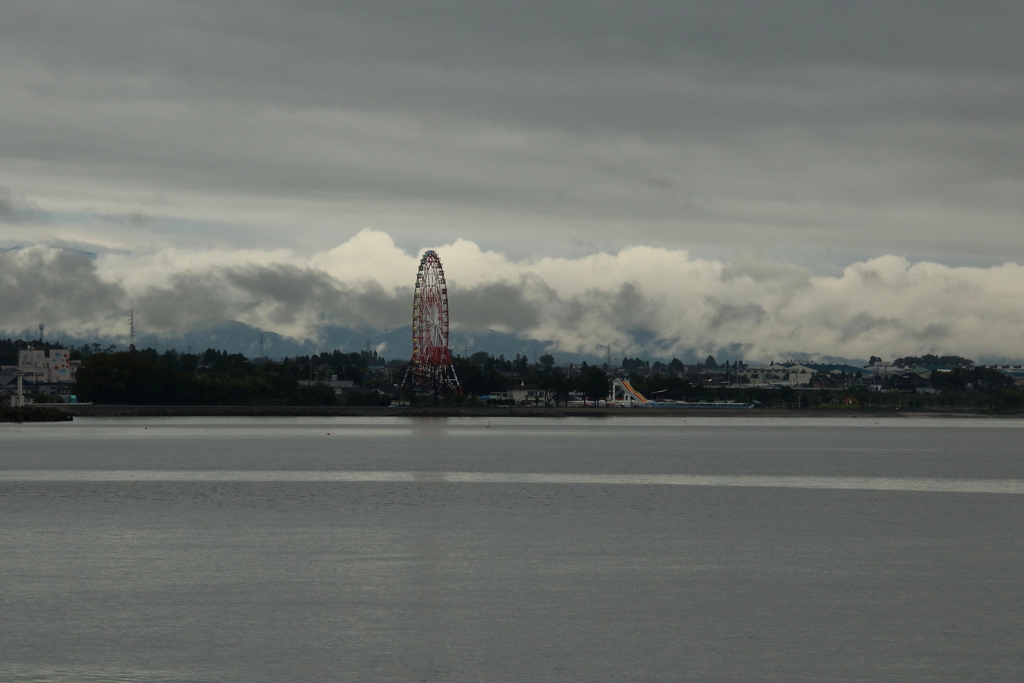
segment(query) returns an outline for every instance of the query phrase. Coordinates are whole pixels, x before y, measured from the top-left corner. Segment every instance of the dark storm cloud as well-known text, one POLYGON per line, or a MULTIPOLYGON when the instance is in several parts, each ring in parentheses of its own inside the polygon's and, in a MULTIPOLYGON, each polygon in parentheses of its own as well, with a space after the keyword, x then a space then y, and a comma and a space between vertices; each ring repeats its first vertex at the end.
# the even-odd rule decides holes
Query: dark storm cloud
MULTIPOLYGON (((169 331, 185 329, 199 321, 219 319, 241 320, 267 329, 288 330, 298 337, 313 333, 321 325, 344 325, 390 329, 408 323, 412 298, 412 287, 386 289, 374 281, 355 284, 339 282, 323 271, 283 264, 219 267, 173 274, 168 285, 149 287, 134 301, 142 323, 151 329, 169 331)), ((540 306, 525 297, 526 284, 488 283, 479 286, 452 290, 450 296, 458 312, 457 325, 462 330, 482 330, 494 328, 517 331, 531 328, 538 323, 540 306)))
POLYGON ((906 339, 908 344, 930 349, 941 348, 940 344, 946 341, 953 333, 952 325, 942 323, 934 323, 924 324, 920 329, 916 329, 906 321, 898 318, 882 316, 876 316, 863 312, 839 321, 835 329, 836 340, 840 343, 848 343, 863 338, 887 332, 895 332, 906 339))
POLYGON ((508 282, 496 282, 464 290, 454 289, 450 292, 451 302, 458 312, 458 325, 463 328, 481 330, 493 328, 500 328, 513 331, 526 330, 534 327, 540 322, 540 306, 538 302, 527 299, 523 285, 518 285, 508 282))
POLYGON ((558 321, 558 326, 569 333, 596 335, 606 331, 609 326, 622 330, 646 329, 659 312, 657 304, 644 295, 634 282, 626 282, 612 289, 591 288, 579 295, 561 298, 553 292, 547 304, 552 316, 558 321))
POLYGON ((946 341, 952 335, 953 331, 951 326, 947 324, 937 323, 926 325, 922 330, 915 330, 910 332, 909 337, 916 342, 921 343, 935 344, 946 341))
POLYGON ((82 325, 95 329, 110 319, 119 317, 127 311, 125 292, 119 284, 103 280, 97 273, 94 261, 87 254, 61 249, 36 248, 20 250, 1 250, 0 256, 0 320, 4 330, 15 332, 35 327, 38 323, 46 323, 64 330, 81 329, 82 325))
POLYGON ((711 314, 706 325, 710 331, 715 331, 724 326, 734 323, 740 323, 752 327, 761 325, 768 319, 768 315, 763 306, 751 303, 738 305, 721 303, 711 300, 707 302, 711 314))
POLYGON ((241 320, 271 329, 289 329, 301 335, 322 324, 373 326, 387 328, 399 325, 408 318, 408 303, 411 299, 411 288, 387 291, 374 281, 355 286, 339 282, 324 272, 285 264, 252 265, 215 268, 199 272, 192 271, 174 274, 167 285, 150 287, 137 298, 136 305, 144 316, 143 321, 148 327, 164 331, 186 329, 196 322, 213 319, 241 320))
POLYGON ((902 330, 905 326, 905 322, 897 318, 873 315, 863 312, 848 318, 843 319, 836 329, 837 339, 843 343, 849 342, 859 338, 883 331, 892 330, 902 330))
POLYGON ((60 175, 138 184, 153 192, 352 202, 370 217, 406 210, 436 225, 466 212, 459 229, 483 240, 503 234, 510 220, 546 240, 747 246, 849 249, 995 258, 1024 246, 1019 230, 1024 196, 1024 55, 1018 36, 1024 5, 1008 2, 662 2, 282 2, 8 2, 0 28, 0 157, 60 175))

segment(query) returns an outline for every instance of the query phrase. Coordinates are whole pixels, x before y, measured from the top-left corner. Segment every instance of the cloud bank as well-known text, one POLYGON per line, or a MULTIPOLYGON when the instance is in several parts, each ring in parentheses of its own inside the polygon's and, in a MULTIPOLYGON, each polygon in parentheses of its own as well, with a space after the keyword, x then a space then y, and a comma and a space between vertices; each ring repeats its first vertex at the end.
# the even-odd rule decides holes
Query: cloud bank
MULTIPOLYGON (((1015 262, 993 267, 953 267, 888 255, 849 264, 838 276, 815 275, 799 265, 770 261, 751 251, 728 262, 697 258, 684 250, 639 246, 577 258, 512 259, 462 239, 438 247, 449 282, 452 327, 465 332, 496 330, 550 343, 551 351, 603 355, 607 344, 616 356, 672 357, 687 349, 711 352, 730 346, 748 360, 771 360, 802 352, 857 358, 925 353, 955 353, 980 358, 1021 358, 1024 352, 1024 268, 1015 262)), ((230 319, 298 339, 316 341, 325 325, 386 329, 408 325, 418 255, 400 249, 385 232, 365 230, 333 249, 304 257, 287 250, 249 251, 160 249, 145 253, 101 253, 97 256, 44 245, 0 252, 0 280, 6 295, 0 304, 0 328, 15 333, 45 321, 48 329, 83 335, 121 325, 127 310, 134 310, 137 325, 148 335, 171 334, 212 319, 230 319)))

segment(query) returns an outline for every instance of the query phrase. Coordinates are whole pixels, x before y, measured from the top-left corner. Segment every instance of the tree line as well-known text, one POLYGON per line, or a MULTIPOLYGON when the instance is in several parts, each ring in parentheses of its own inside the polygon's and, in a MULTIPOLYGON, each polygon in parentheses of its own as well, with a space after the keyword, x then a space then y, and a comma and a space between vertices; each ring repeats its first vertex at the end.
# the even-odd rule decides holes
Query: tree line
POLYGON ((182 354, 172 350, 161 354, 151 348, 132 352, 96 353, 84 358, 76 376, 75 392, 79 400, 110 404, 154 405, 329 405, 335 403, 335 392, 326 385, 300 386, 288 363, 252 364, 241 354, 235 354, 209 349, 202 354, 182 354))
MULTIPOLYGON (((403 362, 388 362, 374 351, 345 352, 338 350, 278 360, 255 359, 210 348, 201 353, 159 352, 150 348, 125 353, 91 344, 72 348, 72 358, 81 360, 75 391, 80 401, 127 404, 288 405, 378 404, 387 400, 383 394, 395 394, 391 381, 401 382, 403 362), (339 397, 331 387, 317 382, 334 378, 351 381, 355 389, 339 397)), ((913 394, 902 398, 869 393, 866 387, 811 391, 780 388, 706 386, 677 375, 683 371, 726 367, 710 357, 703 363, 686 367, 679 361, 649 363, 639 358, 624 358, 622 365, 634 387, 649 398, 685 401, 716 400, 810 406, 835 404, 851 398, 864 405, 889 405, 917 408, 967 407, 1000 410, 1024 408, 1024 395, 1009 376, 956 356, 926 356, 901 359, 915 362, 958 361, 962 366, 949 372, 932 373, 930 384, 942 393, 933 395, 913 394)), ((596 401, 608 396, 610 376, 605 367, 583 363, 570 369, 556 366, 551 354, 542 355, 533 363, 522 353, 510 358, 481 351, 467 357, 457 356, 452 359, 464 394, 447 400, 462 403, 527 384, 549 392, 555 403, 562 404, 577 394, 596 401)), ((17 364, 17 351, 31 344, 38 348, 65 348, 56 343, 25 342, 0 339, 0 364, 17 364)))

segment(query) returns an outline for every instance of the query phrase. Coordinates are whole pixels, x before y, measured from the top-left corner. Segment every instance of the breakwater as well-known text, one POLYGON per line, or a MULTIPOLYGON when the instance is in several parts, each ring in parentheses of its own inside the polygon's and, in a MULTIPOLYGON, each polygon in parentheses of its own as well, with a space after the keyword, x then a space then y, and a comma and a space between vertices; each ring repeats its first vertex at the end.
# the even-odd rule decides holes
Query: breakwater
POLYGON ((71 421, 74 417, 68 412, 52 407, 13 407, 1 406, 0 411, 0 422, 14 423, 35 422, 48 422, 71 421))

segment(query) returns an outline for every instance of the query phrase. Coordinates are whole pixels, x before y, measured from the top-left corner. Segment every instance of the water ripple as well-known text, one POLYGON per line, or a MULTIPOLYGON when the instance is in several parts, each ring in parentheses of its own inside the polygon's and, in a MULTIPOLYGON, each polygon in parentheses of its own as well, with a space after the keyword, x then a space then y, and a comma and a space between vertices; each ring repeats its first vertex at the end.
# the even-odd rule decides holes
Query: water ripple
POLYGON ((977 493, 1024 494, 1024 479, 965 479, 943 478, 765 475, 627 474, 470 472, 464 471, 352 471, 326 470, 0 470, 0 482, 332 482, 514 484, 566 484, 748 487, 977 493))
POLYGON ((74 667, 63 667, 32 665, 1 665, 0 670, 0 679, 6 683, 204 683, 212 679, 199 678, 183 672, 148 670, 133 670, 114 668, 74 667))

